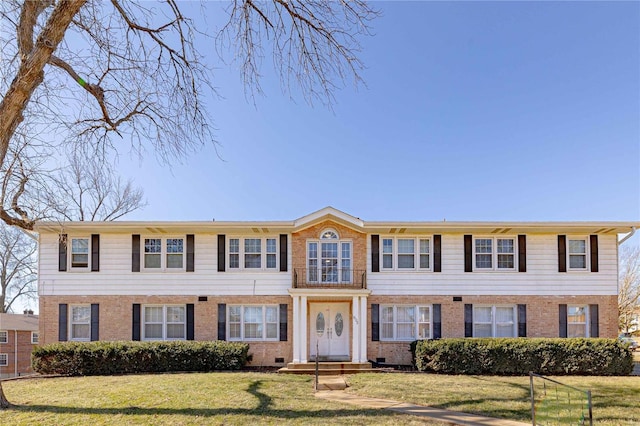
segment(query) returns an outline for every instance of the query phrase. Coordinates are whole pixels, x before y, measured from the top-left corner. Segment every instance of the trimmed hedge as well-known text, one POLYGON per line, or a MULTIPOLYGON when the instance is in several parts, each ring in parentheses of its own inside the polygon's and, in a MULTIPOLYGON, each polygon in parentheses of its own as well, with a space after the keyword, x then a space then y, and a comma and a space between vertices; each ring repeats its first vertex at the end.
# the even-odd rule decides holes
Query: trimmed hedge
POLYGON ((186 371, 238 370, 245 366, 248 360, 249 344, 221 341, 126 342, 122 341, 111 342, 99 341, 97 342, 68 342, 51 344, 35 348, 32 354, 32 366, 35 371, 42 374, 56 374, 72 376, 85 375, 106 375, 132 373, 148 373, 186 371))
POLYGON ((540 338, 454 338, 450 339, 414 341, 411 346, 417 370, 445 374, 486 375, 527 375, 531 372, 546 375, 591 375, 614 376, 630 375, 633 369, 633 355, 627 347, 615 339, 585 338, 564 338, 560 339, 540 338))

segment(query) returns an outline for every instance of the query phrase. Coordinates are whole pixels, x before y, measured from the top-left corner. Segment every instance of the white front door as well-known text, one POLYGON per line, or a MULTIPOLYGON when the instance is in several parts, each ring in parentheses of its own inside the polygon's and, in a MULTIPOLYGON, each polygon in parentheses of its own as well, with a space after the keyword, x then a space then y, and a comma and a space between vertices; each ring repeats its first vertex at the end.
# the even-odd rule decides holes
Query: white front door
POLYGON ((350 359, 349 352, 349 333, 351 325, 349 309, 351 304, 342 302, 343 303, 310 303, 310 317, 309 326, 310 346, 309 351, 311 360, 315 360, 317 356, 320 361, 341 361, 350 359))

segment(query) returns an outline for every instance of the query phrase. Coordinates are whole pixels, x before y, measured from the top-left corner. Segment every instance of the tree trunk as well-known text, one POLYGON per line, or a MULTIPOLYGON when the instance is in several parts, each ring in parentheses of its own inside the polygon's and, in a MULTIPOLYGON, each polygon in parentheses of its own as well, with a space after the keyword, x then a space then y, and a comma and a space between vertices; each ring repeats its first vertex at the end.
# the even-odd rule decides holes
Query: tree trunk
POLYGON ((8 408, 11 405, 4 394, 2 387, 2 382, 0 382, 0 410, 8 408))

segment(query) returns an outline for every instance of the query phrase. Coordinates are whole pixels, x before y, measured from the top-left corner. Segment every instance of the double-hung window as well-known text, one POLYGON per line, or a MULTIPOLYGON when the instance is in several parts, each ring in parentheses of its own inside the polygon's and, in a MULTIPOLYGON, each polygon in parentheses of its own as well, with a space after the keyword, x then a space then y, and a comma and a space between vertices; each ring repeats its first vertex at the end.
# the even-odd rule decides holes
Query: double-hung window
POLYGON ((417 270, 415 269, 427 270, 431 268, 431 238, 395 238, 387 237, 382 239, 382 269, 391 271, 396 270, 417 270))
POLYGON ((144 306, 143 315, 143 340, 184 340, 186 337, 186 309, 185 305, 152 305, 150 306, 144 306))
POLYGON ((515 306, 473 306, 473 337, 516 337, 516 315, 515 306))
POLYGON ((589 320, 588 316, 589 312, 588 306, 585 305, 575 306, 568 305, 567 308, 567 337, 589 337, 589 320))
POLYGON ((275 341, 279 340, 279 309, 278 305, 230 305, 227 310, 227 318, 228 336, 229 340, 242 341, 275 341))
POLYGON ((277 270, 278 240, 275 238, 244 238, 234 237, 229 239, 228 244, 228 264, 230 270, 250 269, 253 270, 277 270))
POLYGON ((71 238, 71 268, 86 269, 89 267, 89 256, 90 238, 71 238))
POLYGON ((39 342, 39 333, 37 332, 32 332, 31 335, 31 343, 34 344, 38 344, 39 342))
POLYGON ((583 238, 574 238, 568 237, 568 244, 569 269, 574 270, 587 270, 587 240, 583 238))
POLYGON ((321 283, 336 284, 351 283, 353 279, 352 262, 352 245, 351 241, 341 240, 336 231, 330 230, 325 230, 320 235, 319 240, 311 240, 307 242, 307 281, 313 283, 321 283))
POLYGON ((70 319, 69 323, 70 331, 70 340, 81 341, 89 341, 91 337, 91 310, 90 305, 73 305, 70 310, 70 319))
POLYGON ((144 268, 150 270, 177 270, 184 269, 184 238, 154 238, 144 238, 144 268))
POLYGON ((4 353, 0 353, 0 366, 8 366, 8 354, 4 353))
POLYGON ((431 306, 407 305, 381 305, 380 312, 381 340, 390 341, 409 341, 419 339, 427 339, 431 338, 432 334, 431 326, 432 322, 431 317, 431 306))
POLYGON ((1 331, 0 332, 0 344, 3 344, 8 342, 8 331, 3 330, 1 331))
POLYGON ((503 238, 483 237, 474 239, 474 248, 475 270, 498 270, 502 271, 515 270, 516 260, 515 261, 516 241, 514 238, 503 238))

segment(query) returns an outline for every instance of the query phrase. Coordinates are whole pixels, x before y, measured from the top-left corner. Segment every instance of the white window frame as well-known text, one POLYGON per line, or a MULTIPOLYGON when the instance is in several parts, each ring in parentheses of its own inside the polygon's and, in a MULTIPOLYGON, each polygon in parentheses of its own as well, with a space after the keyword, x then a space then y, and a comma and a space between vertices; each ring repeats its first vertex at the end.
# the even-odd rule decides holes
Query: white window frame
POLYGON ((379 260, 380 264, 380 271, 431 271, 433 262, 433 236, 429 235, 423 236, 380 236, 382 247, 379 260), (399 267, 399 257, 408 254, 399 253, 399 240, 414 240, 413 248, 414 266, 411 268, 403 268, 399 267), (428 267, 425 268, 421 267, 421 258, 424 254, 428 256, 428 267), (428 252, 422 253, 422 241, 428 241, 428 252), (385 267, 385 257, 391 257, 391 267, 385 267), (391 251, 384 251, 390 246, 385 247, 385 241, 391 241, 391 251))
POLYGON ((433 335, 433 305, 427 304, 412 305, 408 304, 399 304, 395 305, 391 304, 387 304, 379 306, 380 312, 379 320, 380 334, 380 341, 387 341, 391 342, 396 341, 400 341, 404 342, 418 340, 431 339, 433 335), (407 324, 407 322, 398 322, 398 308, 413 308, 415 317, 414 316, 412 336, 408 337, 399 337, 398 328, 398 324, 407 324), (420 325, 429 323, 429 336, 420 336, 420 325), (391 308, 392 310, 392 321, 388 322, 384 321, 383 314, 384 310, 391 308), (424 307, 429 309, 428 321, 421 321, 420 312, 424 307), (383 324, 392 324, 392 336, 385 336, 383 324))
POLYGON ((69 271, 90 271, 91 266, 92 254, 92 238, 89 236, 81 235, 67 236, 68 251, 67 255, 68 259, 69 271), (74 253, 73 248, 73 240, 87 240, 87 266, 74 266, 73 258, 74 254, 84 254, 82 253, 74 253))
POLYGON ((518 265, 518 238, 515 236, 504 235, 500 236, 474 236, 473 239, 472 247, 473 271, 491 272, 493 271, 502 272, 513 272, 517 271, 518 265), (509 240, 513 241, 513 253, 498 253, 498 240, 509 240), (482 253, 476 251, 477 246, 475 242, 479 240, 491 240, 491 253, 482 253), (513 258, 513 267, 507 268, 499 267, 498 260, 500 255, 511 255, 513 258), (491 267, 479 267, 477 264, 477 255, 491 255, 491 267))
POLYGON ((280 341, 280 329, 279 331, 280 318, 279 305, 275 304, 266 304, 262 305, 246 304, 242 305, 235 304, 231 305, 227 305, 226 320, 226 335, 228 341, 280 341), (245 320, 245 308, 261 308, 261 323, 250 323, 245 320), (262 337, 245 337, 246 325, 248 324, 261 324, 262 328, 262 337), (232 311, 235 308, 240 310, 240 320, 232 322, 230 319, 232 311), (271 321, 267 322, 267 308, 273 309, 275 313, 275 321, 271 321), (275 337, 268 337, 268 325, 270 324, 275 325, 275 337), (239 326, 240 336, 237 336, 231 329, 232 324, 239 326))
POLYGON ((590 242, 588 237, 582 236, 566 236, 566 259, 567 271, 589 271, 590 265, 590 242), (585 253, 571 252, 571 241, 584 241, 585 253), (571 256, 584 256, 585 262, 585 267, 571 267, 571 256))
POLYGON ((145 341, 179 341, 186 340, 187 328, 187 310, 185 304, 168 304, 164 305, 160 304, 147 304, 141 306, 141 339, 145 341), (167 308, 173 308, 175 307, 184 309, 184 322, 168 322, 167 313, 167 308), (171 324, 183 324, 183 337, 177 338, 167 338, 167 326, 171 324), (147 321, 146 314, 146 308, 162 308, 162 322, 153 322, 147 321), (151 337, 151 338, 146 337, 146 324, 162 324, 162 338, 151 337))
POLYGON ((4 367, 8 366, 8 363, 9 357, 7 353, 0 353, 0 366, 4 367))
POLYGON ((243 271, 247 272, 251 271, 270 272, 274 271, 279 273, 279 247, 280 244, 278 236, 264 236, 260 237, 248 236, 231 236, 225 241, 226 265, 226 270, 231 272, 236 271, 243 271), (246 257, 244 256, 258 252, 250 252, 246 251, 246 240, 260 240, 260 267, 246 267, 246 257), (231 245, 233 240, 238 240, 238 251, 231 252, 231 245), (238 256, 238 267, 232 267, 231 259, 233 255, 238 256), (268 240, 273 240, 275 244, 275 252, 268 251, 269 247, 268 240), (276 258, 272 267, 268 267, 268 257, 276 258))
POLYGON ((337 231, 331 228, 325 228, 319 235, 319 239, 306 239, 306 259, 307 281, 311 283, 317 283, 318 285, 327 284, 348 284, 353 283, 354 278, 353 269, 353 251, 354 247, 353 240, 348 238, 342 239, 337 231), (323 280, 322 255, 322 243, 335 243, 337 247, 336 259, 337 277, 337 281, 323 280), (311 244, 315 244, 316 248, 316 257, 310 257, 310 251, 311 244), (315 268, 310 265, 310 260, 315 260, 315 268), (343 256, 348 251, 349 257, 343 256), (348 250, 344 249, 348 244, 348 250), (315 270, 314 274, 311 270, 315 270))
POLYGON ((69 308, 68 333, 70 341, 91 341, 91 304, 79 304, 77 305, 70 305, 69 308), (78 308, 87 308, 89 313, 87 321, 74 321, 74 309, 78 308), (74 337, 74 325, 87 325, 89 330, 89 337, 74 337))
POLYGON ((473 337, 497 338, 518 337, 518 328, 517 305, 506 304, 506 305, 501 304, 497 305, 475 304, 473 306, 473 322, 472 326, 473 332, 473 337), (500 307, 502 309, 507 308, 511 309, 513 314, 512 329, 512 336, 497 336, 497 329, 499 325, 504 325, 507 323, 498 323, 497 321, 496 310, 500 307), (475 310, 479 308, 482 309, 491 308, 491 322, 479 322, 475 310), (476 336, 476 324, 480 324, 484 325, 491 324, 491 336, 476 336))
POLYGON ((31 334, 31 343, 34 344, 39 344, 39 332, 32 331, 31 334))
POLYGON ((141 253, 142 257, 141 262, 141 269, 146 272, 184 272, 186 269, 186 235, 166 236, 146 235, 141 237, 141 253), (175 255, 178 253, 168 253, 168 244, 169 240, 182 240, 182 267, 168 267, 168 256, 175 255), (146 253, 146 240, 160 240, 160 244, 161 248, 160 253, 146 253), (146 267, 146 258, 147 254, 152 254, 154 255, 159 254, 160 258, 160 267, 146 267))
POLYGON ((566 317, 567 325, 567 338, 578 337, 590 337, 590 312, 589 305, 567 305, 567 319, 566 317), (584 323, 576 321, 570 322, 570 314, 572 308, 584 309, 584 323), (570 325, 580 325, 584 324, 584 336, 575 335, 572 333, 570 333, 570 325))
POLYGON ((4 344, 8 343, 8 331, 6 330, 0 330, 0 344, 4 344), (2 337, 3 336, 5 337, 2 337))

